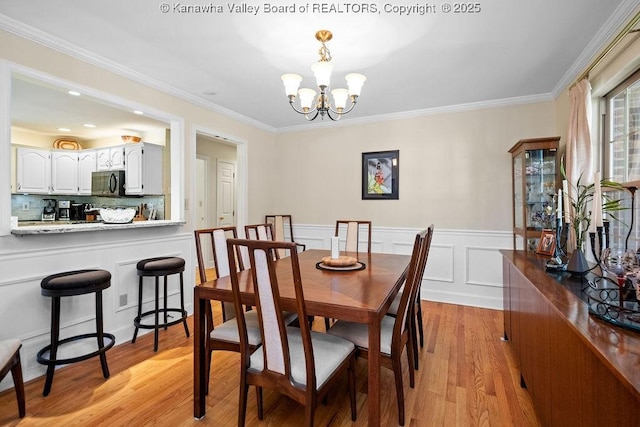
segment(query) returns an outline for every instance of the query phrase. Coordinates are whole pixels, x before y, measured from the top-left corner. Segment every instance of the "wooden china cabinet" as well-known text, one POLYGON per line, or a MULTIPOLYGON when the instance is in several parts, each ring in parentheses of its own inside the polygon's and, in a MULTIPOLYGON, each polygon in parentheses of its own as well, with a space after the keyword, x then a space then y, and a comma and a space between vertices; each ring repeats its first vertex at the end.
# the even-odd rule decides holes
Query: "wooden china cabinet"
POLYGON ((542 230, 552 228, 555 215, 554 200, 560 181, 559 143, 560 137, 548 137, 544 138, 524 139, 517 142, 509 151, 512 155, 513 225, 513 241, 514 249, 520 249, 529 252, 535 252, 542 230))

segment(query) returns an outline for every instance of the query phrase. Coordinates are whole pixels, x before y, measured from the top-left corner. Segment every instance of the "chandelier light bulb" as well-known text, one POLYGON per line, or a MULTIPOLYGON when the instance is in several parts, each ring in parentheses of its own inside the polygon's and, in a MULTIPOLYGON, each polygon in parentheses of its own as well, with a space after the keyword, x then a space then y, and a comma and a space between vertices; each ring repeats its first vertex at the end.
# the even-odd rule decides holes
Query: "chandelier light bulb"
POLYGON ((297 93, 299 87, 302 80, 302 76, 295 74, 282 74, 281 78, 285 87, 285 92, 287 96, 291 97, 291 96, 295 97, 297 93))
POLYGON ((343 88, 338 88, 331 91, 333 98, 335 109, 340 113, 345 109, 347 100, 349 96, 348 90, 343 88))
POLYGON ((333 64, 329 62, 322 61, 318 61, 311 66, 311 70, 312 70, 316 79, 317 84, 320 88, 322 86, 329 87, 330 83, 330 80, 333 68, 333 64))
POLYGON ((316 93, 317 92, 312 89, 307 88, 303 88, 298 91, 300 102, 302 109, 306 112, 310 111, 315 99, 316 93))
POLYGON ((349 90, 349 94, 352 96, 359 96, 363 85, 366 80, 366 78, 364 75, 356 73, 352 73, 347 75, 345 79, 346 79, 349 90))

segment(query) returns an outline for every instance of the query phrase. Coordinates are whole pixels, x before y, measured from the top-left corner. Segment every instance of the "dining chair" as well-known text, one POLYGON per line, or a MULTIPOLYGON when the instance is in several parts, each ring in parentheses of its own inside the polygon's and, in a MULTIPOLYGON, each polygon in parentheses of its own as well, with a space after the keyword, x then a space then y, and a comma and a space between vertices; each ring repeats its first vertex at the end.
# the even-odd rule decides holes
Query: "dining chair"
MULTIPOLYGON (((413 319, 412 314, 415 297, 419 284, 420 273, 426 260, 430 240, 432 236, 433 226, 416 234, 412 254, 406 276, 405 290, 402 294, 398 314, 395 318, 385 315, 381 322, 380 343, 381 365, 393 370, 395 381, 399 424, 403 426, 405 421, 401 355, 406 347, 409 372, 410 388, 414 387, 415 379, 413 359, 414 345, 411 337, 410 324, 413 319)), ((329 330, 327 334, 338 336, 352 341, 358 349, 358 356, 368 358, 368 328, 366 324, 338 320, 329 330)))
MULTIPOLYGON (((270 223, 273 225, 274 235, 274 240, 281 241, 287 241, 296 243, 298 250, 306 251, 306 245, 296 242, 293 234, 292 215, 265 215, 265 223, 270 223)), ((282 250, 279 250, 281 257, 286 255, 286 251, 282 250)))
POLYGON ((336 220, 335 236, 340 237, 344 234, 345 242, 345 252, 359 252, 361 233, 366 236, 367 253, 371 253, 371 235, 372 231, 371 229, 372 225, 371 221, 361 220, 336 220))
MULTIPOLYGON (((252 240, 275 241, 276 239, 273 223, 264 223, 262 224, 255 224, 245 225, 245 233, 246 239, 252 240)), ((277 260, 280 258, 280 252, 276 251, 274 254, 277 260)))
MULTIPOLYGON (((249 343, 246 319, 241 309, 241 297, 238 273, 231 267, 231 281, 240 333, 241 351, 241 373, 238 420, 238 426, 245 426, 248 389, 250 385, 256 386, 258 418, 263 420, 262 391, 264 387, 278 391, 305 406, 305 426, 313 426, 315 410, 319 401, 324 398, 336 383, 343 380, 345 372, 348 378, 352 421, 356 420, 355 381, 355 345, 346 339, 313 331, 306 322, 299 322, 299 328, 287 327, 282 315, 282 306, 275 263, 286 263, 286 275, 293 278, 297 318, 305 318, 307 314, 296 244, 291 242, 229 239, 227 243, 229 255, 239 247, 247 248, 252 267, 250 271, 260 329, 263 339, 262 347, 252 353, 249 343), (292 254, 287 258, 277 261, 272 253, 279 249, 287 249, 292 254)), ((229 256, 229 264, 233 266, 234 258, 229 256)))
POLYGON ((20 356, 20 348, 23 346, 19 339, 8 339, 6 340, 0 341, 0 381, 11 371, 15 389, 16 397, 18 405, 18 413, 20 418, 24 418, 25 414, 25 393, 20 356))
MULTIPOLYGON (((205 347, 207 356, 206 373, 207 382, 206 391, 208 393, 212 354, 213 350, 220 350, 240 352, 240 344, 234 303, 222 302, 223 323, 217 326, 214 325, 211 303, 207 304, 205 313, 207 337, 205 347)), ((207 281, 204 255, 206 246, 211 249, 216 274, 216 278, 229 276, 230 270, 228 259, 226 240, 230 238, 237 238, 237 227, 219 227, 221 228, 200 229, 194 231, 196 244, 196 249, 200 282, 203 283, 207 281)), ((250 310, 245 317, 248 334, 248 344, 252 350, 256 348, 261 344, 261 335, 258 327, 257 312, 250 310)), ((235 260, 233 268, 242 271, 244 266, 242 255, 238 248, 231 255, 235 260)))
MULTIPOLYGON (((418 289, 416 293, 415 310, 414 309, 415 317, 414 322, 411 323, 412 328, 412 337, 415 349, 417 350, 418 336, 419 334, 419 340, 420 348, 424 348, 424 331, 422 314, 420 290, 423 276, 427 261, 432 239, 429 239, 426 250, 427 251, 426 258, 422 266, 422 270, 418 273, 418 289)), ((395 317, 397 314, 402 294, 401 291, 395 298, 386 314, 395 317)), ((418 370, 419 364, 417 351, 414 352, 415 364, 415 369, 418 370)), ((433 225, 431 225, 432 230, 433 232, 433 225)))

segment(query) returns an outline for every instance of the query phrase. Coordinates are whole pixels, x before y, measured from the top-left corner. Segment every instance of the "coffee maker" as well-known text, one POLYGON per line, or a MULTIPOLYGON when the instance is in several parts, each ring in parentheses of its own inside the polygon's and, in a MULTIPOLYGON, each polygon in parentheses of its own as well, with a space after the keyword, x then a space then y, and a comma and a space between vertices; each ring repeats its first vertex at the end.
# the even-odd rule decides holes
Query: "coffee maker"
POLYGON ((55 221, 56 217, 56 199, 43 199, 44 205, 43 211, 42 214, 42 221, 55 221))
POLYGON ((65 201, 59 201, 58 204, 58 219, 63 221, 67 221, 70 220, 70 213, 71 201, 67 200, 63 200, 65 201))

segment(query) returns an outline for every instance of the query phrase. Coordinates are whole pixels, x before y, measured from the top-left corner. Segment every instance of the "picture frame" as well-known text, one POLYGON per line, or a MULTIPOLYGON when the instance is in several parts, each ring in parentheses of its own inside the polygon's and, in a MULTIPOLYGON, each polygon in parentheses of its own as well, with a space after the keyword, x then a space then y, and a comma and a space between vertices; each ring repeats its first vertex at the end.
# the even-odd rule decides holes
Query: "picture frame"
POLYGON ((382 151, 362 153, 362 200, 399 200, 399 150, 392 150, 390 151, 382 151))
POLYGON ((549 256, 553 256, 555 249, 556 238, 555 237, 555 231, 551 229, 543 229, 540 238, 536 251, 537 254, 549 256))

